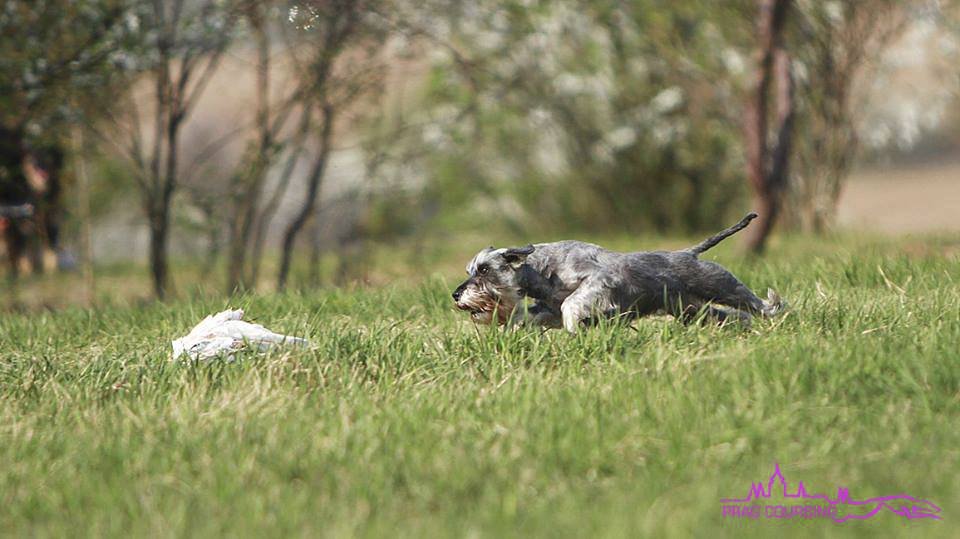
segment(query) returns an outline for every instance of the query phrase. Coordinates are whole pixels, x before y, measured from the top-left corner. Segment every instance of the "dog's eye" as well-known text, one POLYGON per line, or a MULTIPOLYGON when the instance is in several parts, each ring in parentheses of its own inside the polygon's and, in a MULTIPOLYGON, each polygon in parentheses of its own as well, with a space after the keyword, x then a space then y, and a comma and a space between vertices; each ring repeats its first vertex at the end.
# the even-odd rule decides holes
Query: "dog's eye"
POLYGON ((488 271, 489 270, 488 266, 482 265, 483 266, 479 266, 477 270, 478 274, 483 275, 485 275, 488 271))

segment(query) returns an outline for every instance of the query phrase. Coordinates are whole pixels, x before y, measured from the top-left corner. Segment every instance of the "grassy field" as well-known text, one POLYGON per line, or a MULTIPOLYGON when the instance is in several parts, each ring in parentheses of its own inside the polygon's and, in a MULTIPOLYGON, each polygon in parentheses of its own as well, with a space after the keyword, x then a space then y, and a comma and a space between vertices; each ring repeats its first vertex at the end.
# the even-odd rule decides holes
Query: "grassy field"
POLYGON ((727 245, 716 257, 758 291, 774 286, 793 306, 786 317, 744 329, 686 326, 661 318, 641 320, 632 327, 604 326, 575 335, 475 328, 449 304, 462 252, 427 280, 372 287, 225 299, 185 292, 171 304, 116 302, 91 311, 34 309, 0 315, 0 533, 6 535, 187 536, 534 536, 567 537, 613 536, 958 537, 960 494, 960 269, 956 237, 919 242, 783 241, 762 261, 743 260, 727 245), (842 485, 857 499, 905 492, 940 505, 944 520, 908 520, 885 511, 867 521, 838 524, 825 520, 742 520, 721 518, 720 498, 745 495, 751 482, 767 479, 777 462, 793 487, 801 479, 809 491, 834 493, 842 485), (310 349, 242 357, 235 363, 182 364, 169 361, 169 345, 207 313, 235 305, 272 329, 310 337, 310 349))

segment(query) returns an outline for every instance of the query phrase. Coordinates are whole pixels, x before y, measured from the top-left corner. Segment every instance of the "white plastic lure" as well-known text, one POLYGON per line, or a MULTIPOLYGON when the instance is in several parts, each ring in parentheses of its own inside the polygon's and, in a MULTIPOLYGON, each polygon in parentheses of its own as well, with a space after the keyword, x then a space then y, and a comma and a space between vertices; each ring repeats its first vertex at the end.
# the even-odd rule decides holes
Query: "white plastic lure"
POLYGON ((224 311, 207 317, 191 330, 189 334, 172 342, 172 359, 177 359, 184 355, 196 360, 206 360, 220 356, 232 358, 232 353, 248 347, 262 352, 276 345, 291 344, 303 346, 309 344, 306 339, 274 333, 261 325, 243 321, 243 310, 238 309, 224 311))

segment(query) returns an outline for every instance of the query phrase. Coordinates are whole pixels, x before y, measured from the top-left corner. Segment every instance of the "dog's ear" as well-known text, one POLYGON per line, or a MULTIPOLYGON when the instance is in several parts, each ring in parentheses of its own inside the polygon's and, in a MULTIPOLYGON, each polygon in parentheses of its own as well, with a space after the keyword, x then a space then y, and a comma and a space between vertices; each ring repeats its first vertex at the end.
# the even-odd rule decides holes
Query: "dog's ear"
POLYGON ((507 263, 515 266, 521 264, 525 261, 527 256, 534 252, 535 248, 532 244, 525 245, 527 246, 506 249, 501 255, 507 263))

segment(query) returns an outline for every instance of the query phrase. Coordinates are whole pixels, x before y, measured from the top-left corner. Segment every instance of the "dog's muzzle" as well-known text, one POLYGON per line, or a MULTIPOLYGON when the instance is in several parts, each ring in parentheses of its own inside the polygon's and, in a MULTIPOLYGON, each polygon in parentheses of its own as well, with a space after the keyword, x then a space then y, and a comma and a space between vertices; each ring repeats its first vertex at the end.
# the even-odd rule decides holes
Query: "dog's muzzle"
POLYGON ((452 294, 452 297, 458 309, 471 312, 472 315, 480 312, 483 310, 478 306, 473 305, 466 303, 462 303, 461 300, 467 287, 471 284, 469 280, 463 283, 454 290, 452 294))
POLYGON ((456 288, 453 292, 452 297, 454 301, 459 303, 459 301, 467 284, 466 282, 456 288))
POLYGON ((498 306, 498 302, 493 298, 480 292, 475 282, 469 279, 454 290, 451 295, 455 303, 456 307, 460 310, 469 312, 471 317, 475 322, 482 323, 490 323, 493 314, 498 306))

